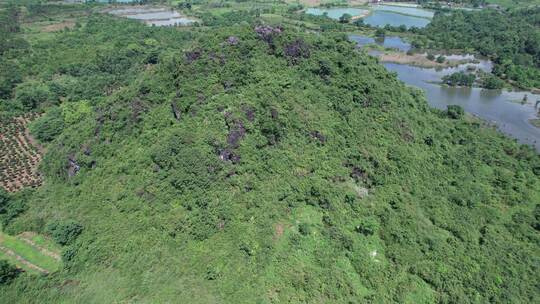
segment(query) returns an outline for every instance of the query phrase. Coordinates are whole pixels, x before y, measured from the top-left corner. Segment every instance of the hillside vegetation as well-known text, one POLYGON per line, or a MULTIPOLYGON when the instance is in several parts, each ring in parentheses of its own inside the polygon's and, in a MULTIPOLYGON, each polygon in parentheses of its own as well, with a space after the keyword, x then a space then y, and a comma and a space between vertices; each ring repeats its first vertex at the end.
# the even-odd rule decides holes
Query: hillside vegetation
POLYGON ((134 21, 93 14, 73 27, 42 39, 23 40, 16 30, 5 35, 10 41, 25 41, 11 45, 1 55, 21 77, 3 82, 0 109, 5 118, 27 112, 44 112, 29 129, 47 148, 40 167, 45 181, 38 189, 0 195, 0 219, 4 232, 13 236, 29 230, 49 236, 62 246, 62 268, 45 276, 17 272, 4 263, 0 265, 6 279, 0 286, 0 293, 5 303, 390 303, 539 303, 540 158, 531 147, 520 145, 452 106, 446 112, 429 108, 422 93, 404 85, 373 58, 358 49, 342 34, 300 32, 291 27, 265 26, 253 15, 238 24, 184 29, 148 27, 134 21))

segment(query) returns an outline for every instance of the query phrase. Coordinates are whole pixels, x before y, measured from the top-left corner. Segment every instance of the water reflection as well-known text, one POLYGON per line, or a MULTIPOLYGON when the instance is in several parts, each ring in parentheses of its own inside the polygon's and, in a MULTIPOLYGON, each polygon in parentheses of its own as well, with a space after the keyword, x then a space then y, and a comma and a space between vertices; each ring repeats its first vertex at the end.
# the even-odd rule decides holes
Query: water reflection
POLYGON ((354 41, 361 47, 371 44, 376 44, 381 46, 387 48, 395 49, 401 51, 406 52, 411 49, 410 43, 406 42, 399 37, 395 36, 382 37, 378 37, 374 38, 361 35, 349 35, 349 39, 354 41))
POLYGON ((408 84, 420 88, 425 92, 428 103, 435 108, 444 109, 449 105, 460 105, 468 112, 478 116, 497 126, 502 132, 515 138, 520 142, 535 146, 540 152, 540 129, 532 125, 529 120, 536 117, 535 101, 540 99, 540 95, 529 92, 518 92, 502 90, 489 90, 477 88, 446 87, 437 84, 443 76, 453 71, 466 69, 465 65, 450 69, 445 69, 438 71, 432 68, 423 68, 384 62, 385 67, 390 71, 397 73, 399 79, 408 84), (521 103, 525 95, 529 96, 526 104, 521 103))
MULTIPOLYGON (((540 99, 540 95, 525 91, 519 92, 503 90, 490 90, 478 88, 458 87, 449 87, 440 85, 442 77, 456 72, 469 70, 473 67, 488 72, 492 71, 493 63, 486 59, 478 58, 470 54, 461 55, 451 54, 443 54, 447 59, 456 60, 474 60, 474 62, 462 64, 455 67, 445 68, 441 67, 435 68, 424 68, 394 63, 382 63, 388 70, 395 73, 399 79, 408 84, 422 89, 425 93, 428 103, 433 107, 445 110, 448 105, 460 105, 468 112, 482 118, 491 123, 495 124, 502 132, 515 138, 522 143, 533 145, 540 152, 540 129, 531 124, 530 119, 534 119, 538 110, 535 106, 536 102, 540 99), (524 96, 528 97, 527 102, 523 103, 524 96)), ((373 38, 360 35, 350 35, 351 40, 357 42, 360 47, 376 43, 386 48, 391 47, 404 51, 410 49, 410 44, 397 37, 388 37, 381 42, 373 38)), ((376 50, 370 50, 369 55, 378 56, 383 52, 376 50)))
POLYGON ((384 11, 378 11, 376 10, 364 19, 364 23, 377 27, 383 27, 387 25, 398 27, 399 26, 404 25, 408 28, 413 27, 422 28, 426 26, 430 23, 430 19, 419 17, 410 16, 397 13, 390 12, 384 11))
POLYGON ((434 12, 429 10, 424 9, 415 7, 401 6, 384 5, 378 4, 380 5, 373 5, 372 8, 373 9, 377 11, 383 11, 399 13, 418 17, 431 18, 434 16, 434 12))
POLYGON ((169 8, 159 7, 154 7, 140 6, 138 7, 132 6, 108 10, 108 13, 115 15, 132 19, 140 20, 150 25, 161 26, 189 25, 195 21, 195 20, 182 16, 179 12, 169 8))
POLYGON ((305 13, 318 16, 321 16, 325 14, 330 18, 338 20, 342 15, 347 14, 348 14, 352 16, 359 16, 368 13, 368 10, 355 8, 329 8, 325 9, 317 8, 310 8, 306 9, 305 13))
POLYGON ((411 7, 380 5, 374 5, 370 6, 370 10, 355 8, 309 8, 305 10, 305 13, 320 16, 325 14, 329 17, 336 20, 340 18, 343 14, 348 14, 352 16, 363 16, 364 23, 378 27, 383 27, 386 25, 396 26, 404 25, 408 27, 413 27, 423 28, 430 22, 434 12, 428 10, 411 7))

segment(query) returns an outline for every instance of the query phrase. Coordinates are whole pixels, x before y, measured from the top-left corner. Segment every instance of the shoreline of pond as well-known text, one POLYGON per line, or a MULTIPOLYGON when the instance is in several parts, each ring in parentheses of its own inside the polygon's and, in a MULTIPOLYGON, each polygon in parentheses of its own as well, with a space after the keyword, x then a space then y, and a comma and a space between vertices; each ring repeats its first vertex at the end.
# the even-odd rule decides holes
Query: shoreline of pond
MULTIPOLYGON (((502 133, 516 140, 521 143, 531 145, 540 153, 540 119, 537 115, 538 110, 535 106, 535 101, 540 99, 540 94, 527 90, 518 89, 514 87, 501 89, 485 89, 477 87, 457 87, 442 85, 442 78, 453 73, 467 71, 474 66, 474 71, 490 72, 494 64, 487 58, 477 57, 473 54, 446 54, 448 60, 458 61, 452 66, 415 66, 406 61, 397 63, 385 61, 379 59, 381 64, 388 70, 397 74, 398 78, 406 84, 424 91, 427 103, 432 107, 444 110, 450 105, 459 105, 468 113, 483 120, 489 125, 493 125, 502 133), (460 59, 465 59, 469 62, 459 62, 460 59)), ((375 49, 383 50, 389 52, 405 54, 412 49, 411 45, 398 36, 387 36, 383 39, 377 39, 363 35, 350 34, 349 39, 373 57, 378 57, 377 52, 370 51, 370 45, 376 45, 375 49)), ((426 56, 425 52, 422 56, 426 56)))
POLYGON ((347 14, 351 16, 351 20, 362 20, 366 23, 376 27, 380 27, 384 24, 389 24, 393 26, 398 26, 403 23, 408 27, 424 27, 433 19, 434 12, 423 8, 403 6, 395 6, 383 4, 377 4, 373 5, 352 6, 316 7, 309 7, 300 11, 300 13, 317 16, 321 16, 325 15, 334 20, 339 20, 343 15, 347 14), (396 22, 396 24, 391 24, 396 22))

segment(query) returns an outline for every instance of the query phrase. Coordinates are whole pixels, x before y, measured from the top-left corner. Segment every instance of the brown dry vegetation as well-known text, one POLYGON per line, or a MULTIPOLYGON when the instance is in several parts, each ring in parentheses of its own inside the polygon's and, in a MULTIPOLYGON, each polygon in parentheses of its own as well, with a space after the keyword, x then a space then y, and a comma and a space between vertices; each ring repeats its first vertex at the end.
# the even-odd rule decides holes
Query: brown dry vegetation
POLYGON ((54 32, 62 30, 66 28, 72 28, 75 26, 75 22, 71 20, 65 20, 65 21, 48 25, 41 27, 41 32, 54 32))
POLYGON ((405 53, 401 52, 386 52, 377 56, 381 62, 389 62, 401 64, 407 64, 415 66, 426 67, 452 67, 469 62, 466 60, 445 60, 444 62, 440 63, 434 60, 431 60, 427 58, 426 54, 415 54, 409 55, 405 53))
POLYGON ((0 123, 0 187, 4 188, 6 191, 13 192, 20 190, 24 187, 36 187, 42 184, 41 176, 37 169, 42 157, 42 149, 30 135, 27 128, 30 121, 37 118, 38 114, 26 114, 26 115, 6 120, 0 123))

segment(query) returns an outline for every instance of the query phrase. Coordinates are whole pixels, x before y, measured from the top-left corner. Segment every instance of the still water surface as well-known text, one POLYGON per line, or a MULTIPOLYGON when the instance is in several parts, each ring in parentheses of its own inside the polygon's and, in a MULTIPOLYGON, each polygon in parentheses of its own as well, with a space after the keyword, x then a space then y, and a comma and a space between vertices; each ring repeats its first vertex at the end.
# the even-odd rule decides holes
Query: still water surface
MULTIPOLYGON (((368 16, 363 18, 365 23, 373 26, 382 27, 386 25, 397 26, 404 25, 411 28, 412 26, 420 28, 425 27, 433 16, 433 12, 419 8, 409 7, 404 7, 384 5, 374 5, 370 7, 371 12, 368 16)), ((339 19, 342 15, 347 14, 354 16, 360 16, 365 15, 370 11, 366 9, 352 8, 308 8, 304 13, 315 15, 321 15, 326 14, 333 19, 339 19)))
POLYGON ((384 5, 374 5, 373 4, 372 9, 376 11, 385 11, 392 12, 409 15, 419 17, 429 18, 429 19, 433 18, 434 14, 434 12, 429 10, 419 8, 411 7, 398 6, 384 5))
POLYGON ((410 16, 392 12, 376 10, 364 19, 364 23, 372 26, 379 27, 384 27, 385 25, 398 26, 404 25, 408 28, 413 27, 422 28, 426 26, 430 23, 430 19, 419 17, 410 16))
POLYGON ((364 14, 368 12, 368 10, 355 8, 330 8, 326 9, 316 8, 309 8, 307 9, 306 9, 305 13, 313 15, 320 16, 326 13, 329 18, 335 19, 339 19, 342 15, 347 14, 351 15, 352 16, 356 16, 364 14))
POLYGON ((404 52, 406 52, 411 49, 411 44, 396 36, 389 36, 381 38, 377 38, 369 37, 361 35, 349 35, 349 39, 356 42, 358 46, 363 47, 370 44, 376 44, 383 47, 398 50, 404 52))
MULTIPOLYGON (((425 93, 428 103, 434 108, 445 109, 449 105, 460 105, 468 112, 496 125, 499 130, 523 143, 533 145, 540 152, 540 129, 532 125, 529 120, 535 118, 538 110, 534 108, 536 101, 540 99, 540 95, 529 92, 518 92, 503 90, 489 90, 478 88, 464 88, 448 87, 439 85, 443 76, 459 71, 463 71, 472 65, 487 72, 491 71, 492 63, 488 60, 479 59, 476 64, 464 64, 457 67, 441 69, 425 68, 393 63, 382 63, 388 70, 396 73, 399 79, 409 85, 422 89, 425 93), (522 99, 527 94, 527 102, 522 105, 522 99)), ((389 42, 359 35, 351 35, 350 39, 363 46, 374 42, 385 47, 389 47, 404 50, 410 49, 410 45, 398 37, 391 37, 389 42)), ((473 59, 474 55, 446 55, 447 58, 458 59, 473 59)))
POLYGON ((107 11, 111 14, 132 19, 140 20, 150 25, 162 26, 187 25, 194 22, 194 20, 183 16, 176 11, 168 8, 152 7, 138 7, 135 6, 131 7, 124 7, 107 11))
POLYGON ((440 82, 443 76, 457 71, 466 69, 465 65, 454 68, 443 69, 438 71, 433 68, 423 68, 391 63, 382 63, 387 69, 397 73, 398 78, 407 84, 420 88, 425 92, 428 103, 435 108, 444 109, 449 105, 460 105, 468 112, 495 124, 499 130, 523 143, 532 145, 540 152, 540 129, 532 125, 528 120, 536 117, 536 110, 534 106, 535 101, 540 99, 540 95, 536 95, 529 92, 517 92, 502 90, 489 90, 478 88, 459 88, 442 86, 433 82, 440 82), (529 97, 526 104, 521 103, 525 94, 529 97))

